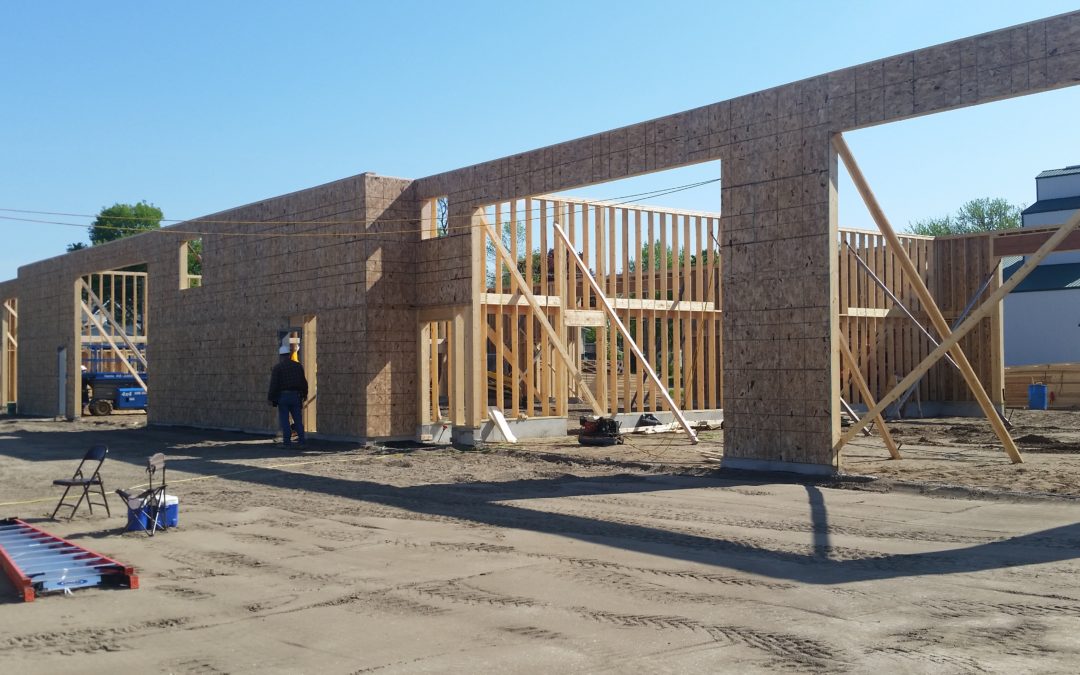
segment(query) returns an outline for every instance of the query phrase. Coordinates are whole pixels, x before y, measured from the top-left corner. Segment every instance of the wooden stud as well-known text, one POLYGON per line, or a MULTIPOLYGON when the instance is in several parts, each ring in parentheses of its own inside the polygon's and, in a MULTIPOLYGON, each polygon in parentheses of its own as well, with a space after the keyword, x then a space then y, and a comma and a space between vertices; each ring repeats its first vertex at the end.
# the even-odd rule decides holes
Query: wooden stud
MULTIPOLYGON (((548 209, 549 201, 541 198, 539 228, 541 245, 540 268, 540 281, 541 295, 558 295, 549 279, 549 274, 554 273, 549 267, 549 250, 552 252, 551 263, 554 264, 554 249, 549 249, 548 231, 548 209)), ((541 352, 540 371, 540 407, 541 415, 547 416, 552 413, 550 406, 552 371, 551 347, 545 333, 541 330, 540 335, 541 352)))
MULTIPOLYGON (((622 252, 622 284, 624 297, 628 299, 632 296, 629 291, 630 287, 630 214, 624 209, 618 210, 622 226, 621 248, 622 252)), ((622 360, 623 374, 623 384, 621 402, 623 411, 627 413, 633 412, 630 404, 633 394, 631 375, 632 367, 631 363, 630 352, 624 343, 622 360)), ((624 315, 624 324, 629 328, 633 325, 632 311, 628 306, 624 315)), ((641 337, 632 333, 636 341, 641 337)), ((618 294, 612 292, 612 297, 618 294)))
MULTIPOLYGON (((705 394, 706 372, 705 333, 706 314, 703 309, 699 318, 692 318, 694 323, 693 335, 697 338, 693 348, 693 362, 695 366, 695 386, 696 396, 693 408, 706 408, 705 394)), ((694 267, 695 287, 694 299, 704 302, 705 271, 707 267, 708 259, 703 242, 703 224, 701 216, 695 216, 694 221, 696 263, 694 267)))
MULTIPOLYGON (((524 352, 527 362, 525 366, 525 384, 527 393, 527 402, 525 408, 525 414, 531 417, 535 415, 536 403, 534 394, 536 390, 535 374, 536 370, 536 359, 533 354, 536 344, 534 330, 535 319, 527 314, 524 318, 526 331, 525 338, 526 348, 524 352)), ((526 199, 524 203, 525 207, 525 223, 526 259, 525 268, 528 280, 535 293, 541 293, 539 281, 535 279, 533 236, 533 208, 531 199, 526 199)))
MULTIPOLYGON (((616 226, 614 208, 608 207, 606 212, 608 243, 607 289, 605 295, 609 297, 615 297, 618 279, 617 262, 617 247, 616 226)), ((619 336, 613 331, 607 336, 608 348, 608 384, 609 390, 608 409, 613 413, 619 412, 619 384, 620 380, 618 372, 618 344, 619 336)))
MULTIPOLYGON (((496 358, 495 363, 495 403, 501 408, 505 406, 504 389, 504 374, 505 364, 496 358)), ((502 220, 502 206, 500 202, 494 206, 494 235, 489 229, 489 235, 492 239, 493 245, 497 246, 501 244, 504 227, 502 220)), ((493 309, 495 319, 496 349, 505 344, 503 334, 503 308, 501 304, 496 304, 493 309)), ((494 285, 496 293, 503 294, 503 262, 500 256, 496 255, 494 260, 495 266, 495 274, 494 285)))
MULTIPOLYGON (((519 355, 518 347, 520 340, 519 312, 516 303, 510 311, 508 318, 510 325, 508 331, 510 342, 509 356, 511 365, 511 399, 510 404, 502 409, 510 411, 514 418, 518 418, 520 402, 520 372, 522 365, 519 355)), ((512 200, 510 204, 510 231, 511 243, 510 250, 514 268, 517 269, 520 254, 518 242, 518 223, 517 200, 512 200)), ((531 289, 531 272, 527 266, 524 273, 528 276, 528 283, 531 289)))
MULTIPOLYGON (((634 296, 638 299, 644 299, 642 270, 644 258, 642 244, 642 214, 641 210, 635 210, 634 271, 635 291, 634 296)), ((635 379, 636 404, 635 411, 646 411, 643 370, 640 360, 636 362, 635 379)), ((642 305, 637 314, 637 339, 643 347, 643 353, 648 354, 647 349, 648 345, 644 306, 642 305)))
MULTIPOLYGON (((553 242, 555 246, 556 256, 556 269, 555 278, 560 290, 561 308, 576 307, 576 304, 571 304, 574 298, 576 281, 568 279, 567 256, 566 246, 557 237, 553 242)), ((556 410, 556 416, 566 416, 568 412, 568 367, 564 361, 558 361, 555 384, 556 410)), ((557 344, 565 344, 567 337, 567 329, 564 315, 560 311, 557 316, 558 326, 558 341, 549 338, 549 343, 552 349, 552 360, 557 352, 557 344)), ((553 213, 553 218, 568 219, 573 224, 573 210, 568 208, 565 203, 557 203, 553 213)))

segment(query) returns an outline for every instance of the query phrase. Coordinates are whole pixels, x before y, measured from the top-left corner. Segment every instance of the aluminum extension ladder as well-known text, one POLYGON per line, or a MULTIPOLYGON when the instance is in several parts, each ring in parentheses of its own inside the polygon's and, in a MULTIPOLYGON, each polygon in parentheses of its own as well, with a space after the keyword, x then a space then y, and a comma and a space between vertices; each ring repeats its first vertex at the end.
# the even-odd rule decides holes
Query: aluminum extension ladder
POLYGON ((94 586, 118 586, 138 589, 138 578, 133 568, 46 532, 20 520, 12 518, 0 520, 0 565, 24 602, 34 601, 35 593, 66 592, 72 589, 94 586))

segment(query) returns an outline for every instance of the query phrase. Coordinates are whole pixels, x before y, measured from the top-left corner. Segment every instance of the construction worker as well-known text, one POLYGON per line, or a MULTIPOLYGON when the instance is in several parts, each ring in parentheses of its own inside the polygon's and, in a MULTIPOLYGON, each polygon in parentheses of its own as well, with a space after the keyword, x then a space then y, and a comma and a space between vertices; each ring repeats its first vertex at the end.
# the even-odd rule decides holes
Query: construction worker
POLYGON ((279 349, 279 361, 272 370, 268 396, 270 404, 278 408, 279 425, 282 431, 282 443, 284 447, 291 447, 291 430, 295 428, 299 447, 303 448, 305 444, 305 433, 302 420, 302 408, 308 394, 308 384, 303 367, 298 361, 293 359, 293 350, 286 337, 279 349), (290 415, 294 424, 290 428, 290 415))

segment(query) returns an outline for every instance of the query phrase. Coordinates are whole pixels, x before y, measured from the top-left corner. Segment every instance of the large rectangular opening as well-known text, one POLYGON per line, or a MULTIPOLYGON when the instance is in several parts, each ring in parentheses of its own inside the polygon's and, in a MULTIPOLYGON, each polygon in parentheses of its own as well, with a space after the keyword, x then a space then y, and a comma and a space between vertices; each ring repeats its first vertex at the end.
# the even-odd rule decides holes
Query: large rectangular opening
POLYGON ((722 360, 719 236, 719 214, 551 196, 540 196, 491 205, 486 210, 487 221, 494 224, 520 273, 584 379, 581 385, 568 372, 511 275, 509 266, 495 252, 495 245, 486 234, 484 310, 489 404, 500 407, 510 418, 573 415, 589 410, 579 386, 586 387, 608 413, 664 412, 668 407, 604 309, 604 303, 567 252, 567 245, 555 231, 558 224, 618 315, 679 407, 698 410, 722 407, 722 360))
POLYGON ((14 298, 3 299, 0 309, 0 369, 0 405, 5 406, 1 412, 11 412, 17 403, 18 393, 18 300, 14 298))
POLYGON ((98 272, 84 276, 76 283, 80 336, 81 392, 81 407, 93 416, 108 415, 117 410, 145 412, 148 404, 148 275, 143 265, 131 268, 98 272))

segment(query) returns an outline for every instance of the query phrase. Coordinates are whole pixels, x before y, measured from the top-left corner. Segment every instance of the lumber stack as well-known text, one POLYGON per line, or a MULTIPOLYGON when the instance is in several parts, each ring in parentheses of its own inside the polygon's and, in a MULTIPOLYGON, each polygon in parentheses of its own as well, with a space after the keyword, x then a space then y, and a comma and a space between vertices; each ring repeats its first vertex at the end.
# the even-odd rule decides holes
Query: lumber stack
POLYGON ((1008 407, 1026 408, 1028 404, 1028 388, 1030 384, 1040 383, 1047 384, 1050 409, 1066 409, 1080 407, 1080 363, 1058 363, 1021 366, 1010 366, 1005 369, 1005 402, 1008 407))

